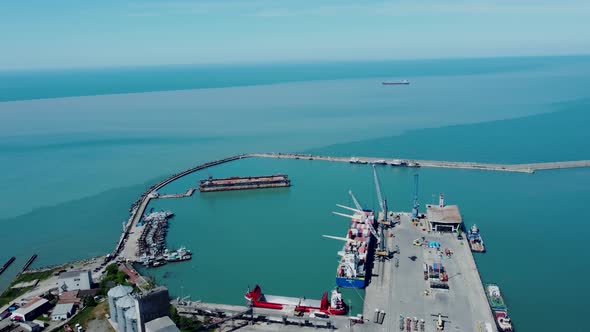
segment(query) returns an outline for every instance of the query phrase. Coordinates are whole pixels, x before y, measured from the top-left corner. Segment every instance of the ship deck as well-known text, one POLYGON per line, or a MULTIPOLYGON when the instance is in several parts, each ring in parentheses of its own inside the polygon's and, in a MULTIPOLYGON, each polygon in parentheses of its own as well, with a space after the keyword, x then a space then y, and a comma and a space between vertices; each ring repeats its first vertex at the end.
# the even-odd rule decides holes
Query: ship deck
POLYGON ((298 306, 298 305, 310 307, 315 307, 319 308, 321 304, 320 300, 302 298, 282 296, 276 295, 268 295, 264 294, 260 300, 272 303, 277 303, 285 305, 289 305, 298 306))

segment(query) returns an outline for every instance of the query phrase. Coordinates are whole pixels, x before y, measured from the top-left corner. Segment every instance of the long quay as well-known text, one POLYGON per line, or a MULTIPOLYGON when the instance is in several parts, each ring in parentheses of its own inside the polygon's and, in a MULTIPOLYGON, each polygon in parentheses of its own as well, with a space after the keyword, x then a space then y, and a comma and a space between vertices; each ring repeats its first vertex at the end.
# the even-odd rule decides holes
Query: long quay
POLYGON ((590 160, 550 162, 521 164, 500 164, 471 162, 449 161, 422 160, 398 158, 394 159, 390 158, 362 157, 338 157, 314 155, 275 153, 255 153, 247 155, 250 157, 271 158, 299 159, 318 160, 337 162, 345 162, 350 163, 352 159, 357 163, 363 163, 367 164, 376 163, 384 163, 392 165, 398 164, 416 167, 451 168, 460 169, 469 169, 510 172, 533 173, 536 171, 557 169, 590 167, 590 160))

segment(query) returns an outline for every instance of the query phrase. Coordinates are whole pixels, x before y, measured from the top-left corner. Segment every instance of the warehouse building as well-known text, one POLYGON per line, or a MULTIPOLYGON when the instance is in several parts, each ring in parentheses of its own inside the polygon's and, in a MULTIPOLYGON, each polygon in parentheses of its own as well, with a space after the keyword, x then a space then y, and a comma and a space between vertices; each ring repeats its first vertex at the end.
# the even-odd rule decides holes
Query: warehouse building
POLYGON ((79 290, 86 290, 92 288, 92 281, 91 274, 89 270, 85 270, 81 271, 77 271, 63 272, 59 274, 58 281, 58 286, 60 293, 68 291, 79 290))
POLYGON ((427 219, 430 225, 430 230, 437 232, 456 232, 461 226, 462 222, 462 218, 457 205, 444 205, 444 195, 440 193, 438 205, 426 205, 427 213, 427 219))
POLYGON ((30 301, 23 306, 15 310, 11 315, 11 319, 20 322, 31 321, 47 311, 50 305, 49 301, 43 298, 37 298, 37 299, 30 301))
POLYGON ((51 314, 51 320, 56 321, 65 320, 71 317, 75 310, 75 307, 73 303, 63 303, 61 304, 57 304, 53 310, 51 314))

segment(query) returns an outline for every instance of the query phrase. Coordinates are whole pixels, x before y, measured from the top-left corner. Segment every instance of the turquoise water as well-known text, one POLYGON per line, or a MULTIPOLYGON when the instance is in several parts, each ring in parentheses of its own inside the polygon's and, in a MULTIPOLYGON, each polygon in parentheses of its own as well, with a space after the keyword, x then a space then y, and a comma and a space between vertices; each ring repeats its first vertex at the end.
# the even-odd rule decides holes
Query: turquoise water
MULTIPOLYGON (((590 159, 587 134, 590 76, 589 57, 435 61, 387 64, 381 63, 266 67, 259 77, 243 69, 237 82, 226 72, 206 69, 227 80, 214 86, 210 81, 175 86, 179 68, 159 69, 158 76, 147 69, 126 69, 78 73, 3 73, 0 90, 6 101, 0 103, 0 198, 3 214, 0 218, 0 262, 14 255, 18 259, 0 279, 0 286, 5 286, 32 253, 40 254, 35 267, 103 254, 110 251, 118 239, 129 206, 146 187, 169 174, 211 159, 250 151, 316 152, 345 155, 405 156, 426 159, 474 160, 496 162, 523 162, 568 159, 590 159), (381 87, 381 80, 400 76, 412 80, 410 87, 381 87), (201 88, 196 90, 128 94, 132 92, 201 88), (52 75, 75 76, 48 82, 52 75), (73 97, 33 100, 28 99, 65 96, 73 97), (114 95, 79 96, 104 93, 118 93, 114 95)), ((330 214, 336 202, 348 203, 347 189, 353 189, 361 201, 370 206, 376 206, 370 170, 366 167, 305 161, 247 160, 207 170, 167 186, 166 192, 182 192, 200 177, 285 171, 293 178, 294 186, 287 190, 211 194, 179 200, 158 201, 156 206, 176 211, 168 238, 172 245, 184 244, 198 253, 190 263, 165 266, 155 274, 176 295, 191 294, 194 299, 240 303, 246 286, 259 282, 268 293, 315 297, 331 287, 340 243, 319 237, 324 233, 341 235, 344 221, 330 214)), ((519 330, 541 331, 554 327, 576 331, 583 322, 562 317, 583 317, 584 299, 590 295, 585 288, 573 289, 572 277, 589 273, 588 257, 582 246, 589 233, 582 223, 590 217, 584 207, 589 197, 588 169, 543 172, 532 175, 453 170, 420 169, 422 200, 427 203, 433 193, 446 192, 449 201, 459 204, 466 220, 480 225, 490 252, 477 258, 484 280, 500 282, 519 330)), ((412 171, 384 168, 381 177, 393 207, 409 209, 412 171)), ((354 308, 358 306, 358 293, 348 293, 354 308)))
MULTIPOLYGON (((199 194, 186 199, 156 201, 151 207, 172 210, 177 214, 171 221, 168 243, 173 247, 184 245, 196 252, 190 263, 172 264, 146 272, 168 286, 174 295, 191 295, 193 300, 242 304, 245 289, 259 283, 267 293, 319 298, 321 292, 334 286, 334 274, 340 242, 323 238, 322 234, 343 235, 348 220, 332 215, 337 203, 353 205, 346 191, 352 188, 362 205, 371 208, 378 208, 371 167, 318 161, 249 159, 191 175, 165 188, 160 192, 177 193, 195 185, 198 180, 206 177, 287 172, 294 185, 289 189, 199 194)), ((569 282, 570 278, 590 273, 584 241, 590 234, 585 224, 590 216, 588 210, 574 206, 590 199, 590 169, 578 169, 522 174, 460 170, 420 169, 420 203, 433 203, 433 196, 444 190, 447 203, 459 205, 466 224, 477 223, 483 233, 488 253, 475 256, 484 282, 500 283, 517 328, 524 331, 546 331, 546 327, 560 325, 562 329, 576 331, 576 321, 563 322, 557 312, 582 317, 586 310, 578 301, 590 295, 590 291, 569 282)), ((393 209, 410 211, 415 170, 380 166, 379 173, 383 191, 393 209)), ((362 294, 349 290, 344 297, 352 302, 353 308, 360 309, 362 294)))

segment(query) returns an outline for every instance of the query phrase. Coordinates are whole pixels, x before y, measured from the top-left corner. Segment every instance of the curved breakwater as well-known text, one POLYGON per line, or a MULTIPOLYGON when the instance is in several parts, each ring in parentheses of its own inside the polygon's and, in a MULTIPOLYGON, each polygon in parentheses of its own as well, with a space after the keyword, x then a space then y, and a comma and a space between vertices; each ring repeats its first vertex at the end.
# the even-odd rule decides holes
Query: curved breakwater
MULTIPOLYGON (((110 260, 120 256, 126 259, 137 260, 137 240, 130 235, 139 236, 137 232, 131 232, 132 228, 136 225, 144 213, 152 198, 151 193, 178 179, 194 172, 218 165, 245 158, 264 158, 318 160, 334 162, 349 162, 353 160, 357 163, 366 164, 384 163, 394 165, 402 163, 403 167, 424 167, 449 168, 528 173, 533 173, 540 170, 562 169, 567 168, 590 167, 590 160, 519 164, 499 164, 468 162, 440 161, 405 159, 399 159, 368 157, 338 157, 301 154, 279 153, 253 153, 249 154, 242 154, 201 164, 170 176, 151 186, 131 205, 130 214, 122 235, 115 248, 107 259, 110 260)), ((172 196, 184 197, 187 195, 171 195, 172 196)))

